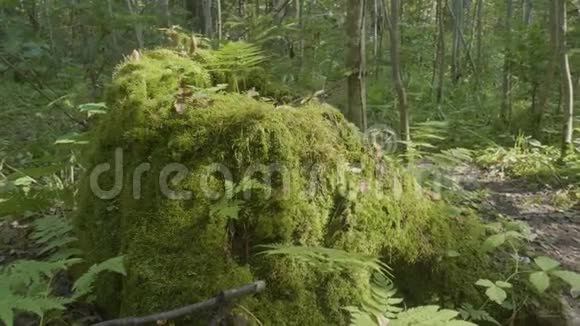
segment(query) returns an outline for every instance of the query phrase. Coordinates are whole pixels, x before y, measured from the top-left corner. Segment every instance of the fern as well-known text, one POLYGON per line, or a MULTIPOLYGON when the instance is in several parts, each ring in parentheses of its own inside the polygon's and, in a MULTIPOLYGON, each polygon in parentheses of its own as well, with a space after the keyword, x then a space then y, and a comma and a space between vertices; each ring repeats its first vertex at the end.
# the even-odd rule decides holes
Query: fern
POLYGON ((20 311, 32 313, 40 317, 42 317, 47 311, 56 310, 65 310, 65 305, 70 302, 68 299, 62 298, 56 298, 52 297, 50 298, 39 296, 24 296, 16 295, 7 287, 2 285, 2 280, 0 280, 0 321, 1 321, 8 326, 12 326, 14 323, 15 311, 20 311))
POLYGON ((455 319, 460 315, 457 311, 445 309, 441 310, 439 306, 422 306, 404 311, 399 306, 403 300, 394 296, 396 291, 394 286, 388 277, 389 267, 377 258, 348 252, 342 250, 317 247, 308 247, 275 245, 261 246, 267 249, 260 254, 267 255, 283 255, 303 262, 323 270, 332 271, 348 271, 356 269, 372 272, 373 276, 369 283, 368 292, 363 295, 359 307, 349 306, 342 308, 350 313, 350 324, 354 326, 380 326, 385 325, 396 326, 477 326, 471 322, 455 319))
POLYGON ((31 235, 31 239, 41 248, 40 254, 51 253, 46 261, 26 260, 18 261, 0 269, 0 321, 9 326, 13 325, 15 316, 21 312, 28 312, 42 318, 48 311, 60 311, 65 310, 67 305, 90 293, 95 279, 102 272, 113 272, 125 275, 122 257, 113 258, 99 264, 94 265, 74 283, 72 297, 60 297, 52 295, 52 281, 57 274, 83 261, 79 258, 71 258, 79 255, 80 251, 70 246, 77 239, 72 236, 72 227, 69 221, 63 217, 57 216, 48 216, 38 219, 32 223, 34 230, 31 235))
POLYGON ((499 326, 502 325, 487 312, 483 310, 475 308, 470 304, 463 304, 459 310, 460 314, 464 320, 468 320, 479 321, 483 321, 488 322, 499 326))
POLYGON ((385 275, 389 273, 390 267, 375 257, 363 255, 355 253, 350 253, 342 250, 318 247, 288 246, 284 245, 268 245, 260 247, 267 249, 260 254, 268 256, 275 255, 284 255, 326 271, 348 271, 354 268, 385 275))
POLYGON ((380 325, 386 321, 396 317, 403 309, 397 306, 402 303, 403 299, 394 297, 396 290, 391 281, 382 274, 374 274, 369 291, 363 295, 361 302, 361 307, 354 307, 350 306, 343 309, 349 311, 351 319, 349 324, 358 326, 363 325, 380 325))
POLYGON ((10 265, 3 270, 1 276, 6 284, 10 285, 13 288, 27 288, 35 284, 41 283, 46 278, 51 278, 57 271, 65 270, 69 267, 78 263, 82 260, 77 258, 76 259, 72 259, 50 262, 27 260, 19 261, 10 265))
POLYGON ((219 49, 212 53, 212 57, 206 60, 204 67, 214 75, 219 83, 228 83, 232 91, 239 91, 247 89, 248 80, 253 76, 263 75, 265 72, 261 66, 264 62, 266 58, 257 46, 243 42, 229 42, 219 49))
POLYGON ((69 246, 77 240, 72 234, 73 227, 69 220, 62 216, 55 216, 48 216, 35 220, 32 224, 34 230, 30 237, 38 246, 42 248, 38 254, 43 255, 50 253, 52 255, 46 260, 51 261, 56 261, 71 258, 79 255, 80 251, 69 246))
POLYGON ((432 305, 430 306, 423 306, 407 310, 397 315, 397 319, 390 321, 388 325, 391 326, 417 326, 421 325, 428 326, 478 326, 470 322, 456 319, 459 315, 459 312, 453 310, 445 309, 440 310, 439 306, 432 305))
POLYGON ((74 293, 73 297, 78 298, 88 294, 92 291, 93 284, 96 278, 100 273, 108 271, 124 275, 126 274, 123 262, 124 258, 123 256, 119 256, 105 261, 99 264, 96 264, 90 267, 88 271, 84 274, 74 283, 73 287, 74 293))
POLYGON ((51 280, 57 272, 65 269, 74 264, 78 263, 81 259, 70 259, 56 262, 26 261, 19 261, 5 268, 0 271, 0 320, 9 326, 13 325, 15 311, 22 311, 29 312, 41 317, 48 311, 55 310, 64 310, 66 304, 73 301, 67 298, 50 296, 50 292, 51 280))

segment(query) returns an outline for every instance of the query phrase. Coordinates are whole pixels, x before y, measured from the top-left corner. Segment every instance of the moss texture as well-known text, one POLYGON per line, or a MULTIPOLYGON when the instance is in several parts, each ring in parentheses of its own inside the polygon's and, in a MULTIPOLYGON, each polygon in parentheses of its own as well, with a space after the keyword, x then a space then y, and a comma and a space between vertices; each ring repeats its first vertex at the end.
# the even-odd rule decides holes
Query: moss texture
MULTIPOLYGON (((76 224, 82 244, 91 262, 125 254, 128 276, 122 279, 109 278, 97 284, 97 295, 101 304, 109 314, 135 315, 170 309, 205 299, 224 289, 263 279, 269 284, 265 293, 240 302, 265 325, 339 325, 345 323, 345 315, 340 307, 356 303, 360 287, 367 283, 363 276, 320 272, 285 258, 256 255, 257 245, 280 243, 331 247, 366 254, 383 256, 401 277, 397 283, 400 288, 417 296, 446 288, 457 301, 469 292, 485 259, 476 251, 484 232, 474 217, 454 212, 442 203, 433 203, 425 199, 413 178, 393 167, 382 173, 377 172, 374 155, 365 149, 359 133, 336 109, 325 105, 313 104, 298 108, 278 107, 236 93, 218 93, 201 89, 212 84, 210 76, 198 63, 166 50, 156 50, 142 55, 138 60, 128 61, 119 67, 109 91, 108 103, 112 110, 95 131, 94 148, 88 163, 89 168, 105 162, 113 163, 114 149, 123 148, 123 188, 119 196, 110 200, 99 200, 90 190, 88 182, 84 184, 76 224), (239 216, 234 221, 214 212, 219 200, 206 197, 207 190, 224 194, 224 182, 215 174, 202 183, 209 165, 215 162, 227 167, 238 184, 249 166, 275 164, 282 171, 274 174, 272 192, 256 191, 247 199, 238 198, 239 216), (173 162, 183 164, 190 173, 171 188, 192 191, 189 200, 170 200, 163 195, 159 180, 161 169, 173 162), (133 172, 140 163, 150 163, 152 169, 144 174, 140 199, 133 196, 133 172), (460 251, 462 256, 451 259, 443 258, 450 249, 460 251), (190 86, 197 90, 183 98, 183 88, 190 86), (184 105, 176 109, 176 100, 184 105), (415 278, 411 271, 420 273, 415 278)), ((112 187, 114 177, 108 173, 99 180, 102 188, 112 187)), ((204 325, 207 316, 196 316, 194 320, 204 325)))

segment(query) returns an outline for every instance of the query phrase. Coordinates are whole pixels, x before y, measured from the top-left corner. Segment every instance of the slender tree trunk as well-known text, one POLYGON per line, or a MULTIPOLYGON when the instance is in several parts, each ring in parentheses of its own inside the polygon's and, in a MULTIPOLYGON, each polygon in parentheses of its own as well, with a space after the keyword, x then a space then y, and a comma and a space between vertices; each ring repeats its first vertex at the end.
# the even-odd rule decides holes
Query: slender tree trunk
POLYGON ((477 56, 476 61, 477 59, 476 65, 477 67, 475 72, 476 80, 476 84, 480 90, 482 85, 481 77, 483 69, 483 16, 484 4, 483 0, 478 0, 476 6, 477 6, 476 29, 476 48, 477 56))
POLYGON ((464 14, 464 4, 463 0, 453 0, 452 13, 454 17, 453 30, 453 36, 452 59, 452 79, 454 83, 458 82, 460 78, 461 74, 461 36, 463 28, 464 14))
POLYGON ((559 45, 560 66, 563 90, 563 101, 564 99, 563 114, 564 119, 563 123, 562 150, 561 154, 563 159, 569 153, 574 150, 572 139, 573 141, 574 119, 574 91, 568 55, 567 52, 567 43, 566 39, 567 25, 566 0, 556 0, 558 8, 559 45))
POLYGON ((376 59, 378 57, 379 43, 379 31, 380 19, 378 0, 373 0, 373 55, 376 59))
POLYGON ((542 85, 539 89, 537 105, 535 105, 532 113, 533 119, 534 130, 538 131, 540 129, 544 113, 546 110, 548 103, 548 99, 558 64, 559 50, 558 52, 559 44, 559 22, 556 5, 557 5, 556 1, 550 1, 550 17, 549 21, 551 57, 549 59, 545 77, 543 80, 542 85))
POLYGON ((365 75, 365 23, 365 0, 348 0, 347 5, 347 18, 346 23, 347 43, 347 53, 346 64, 349 71, 348 82, 348 100, 347 115, 350 121, 352 122, 363 131, 367 129, 366 106, 365 75))
POLYGON ((217 34, 218 40, 222 40, 223 36, 223 30, 222 11, 222 1, 220 0, 216 0, 217 12, 217 34))
POLYGON ((512 40, 511 22, 513 15, 513 0, 507 0, 506 17, 505 23, 506 41, 504 57, 504 70, 503 75, 502 98, 501 112, 500 115, 503 122, 509 122, 512 110, 512 88, 511 53, 511 38, 512 40))
POLYGON ((523 16, 522 18, 524 25, 528 26, 531 22, 531 19, 533 7, 532 0, 523 0, 522 3, 522 12, 523 16))
POLYGON ((436 18, 438 29, 436 56, 434 73, 433 77, 433 81, 436 97, 437 104, 441 104, 443 97, 443 89, 445 70, 446 66, 445 57, 445 42, 444 7, 443 0, 436 0, 436 18))
MULTIPOLYGON (((112 46, 115 52, 119 51, 118 50, 118 36, 117 31, 113 26, 112 29, 112 33, 111 31, 112 39, 112 46)), ((111 23, 112 22, 114 18, 114 14, 112 0, 107 0, 107 7, 109 19, 111 19, 111 23)))
POLYGON ((169 0, 159 0, 159 8, 162 19, 162 26, 166 27, 170 27, 171 25, 171 18, 169 4, 169 0))
POLYGON ((296 4, 296 17, 298 22, 300 33, 300 38, 298 48, 299 63, 300 73, 303 69, 304 59, 304 50, 305 44, 304 39, 305 35, 304 26, 304 0, 295 0, 296 4))
POLYGON ((400 120, 400 136, 402 141, 410 141, 410 117, 406 89, 402 79, 400 51, 400 14, 401 4, 399 0, 391 0, 390 36, 391 46, 391 54, 392 76, 398 101, 398 108, 400 120))
POLYGON ((213 29, 212 8, 212 0, 202 0, 203 22, 204 29, 204 33, 206 37, 211 38, 213 37, 213 29))
MULTIPOLYGON (((140 49, 144 48, 144 42, 143 29, 141 24, 139 23, 135 23, 134 26, 135 33, 137 41, 138 47, 140 49)), ((137 15, 135 11, 135 3, 131 0, 126 0, 127 6, 130 14, 134 17, 137 15)))
POLYGON ((54 34, 52 24, 51 13, 52 3, 50 0, 46 0, 44 4, 45 24, 48 35, 50 42, 50 48, 53 53, 56 49, 56 47, 54 39, 54 34))

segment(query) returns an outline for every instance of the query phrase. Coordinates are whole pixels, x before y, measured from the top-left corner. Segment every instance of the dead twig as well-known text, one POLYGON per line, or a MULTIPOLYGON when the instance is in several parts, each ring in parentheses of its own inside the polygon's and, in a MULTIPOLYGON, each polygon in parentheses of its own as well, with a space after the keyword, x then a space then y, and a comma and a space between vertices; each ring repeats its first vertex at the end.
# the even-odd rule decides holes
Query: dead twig
POLYGON ((106 321, 95 324, 92 326, 116 326, 139 325, 161 321, 173 320, 190 314, 197 311, 220 305, 233 299, 260 292, 264 290, 266 286, 265 281, 258 281, 238 288, 226 290, 222 292, 218 295, 205 301, 172 310, 151 315, 143 317, 131 317, 106 321))

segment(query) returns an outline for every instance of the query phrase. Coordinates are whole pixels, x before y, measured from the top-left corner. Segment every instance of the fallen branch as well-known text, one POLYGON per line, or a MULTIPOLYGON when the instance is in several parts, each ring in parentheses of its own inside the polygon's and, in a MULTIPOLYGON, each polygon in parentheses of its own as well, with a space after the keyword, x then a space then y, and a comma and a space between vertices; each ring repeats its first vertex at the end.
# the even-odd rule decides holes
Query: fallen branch
POLYGON ((173 320, 190 314, 196 311, 209 308, 223 304, 233 299, 260 292, 264 290, 266 286, 265 281, 258 281, 238 288, 226 290, 222 292, 218 295, 205 301, 190 305, 180 308, 147 316, 143 317, 130 317, 106 321, 95 324, 92 326, 116 326, 139 325, 147 323, 153 323, 159 321, 173 320))

